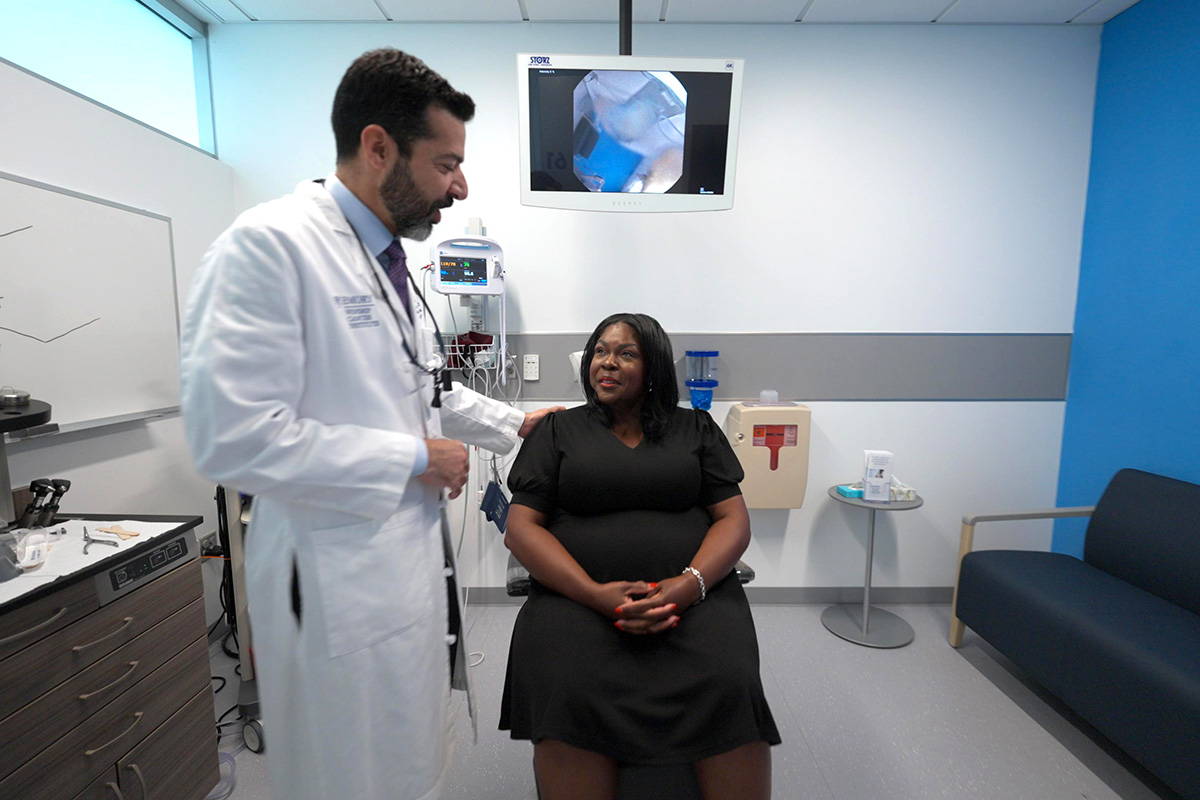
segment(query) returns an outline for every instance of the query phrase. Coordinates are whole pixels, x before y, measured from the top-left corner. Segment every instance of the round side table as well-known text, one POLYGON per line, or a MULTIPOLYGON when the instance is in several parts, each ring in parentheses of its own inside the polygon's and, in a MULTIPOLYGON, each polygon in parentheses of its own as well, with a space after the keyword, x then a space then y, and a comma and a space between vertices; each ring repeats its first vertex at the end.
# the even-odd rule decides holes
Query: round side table
POLYGON ((877 648, 897 648, 909 644, 914 638, 913 628, 900 617, 883 609, 870 607, 870 599, 876 511, 901 511, 914 509, 923 505, 923 500, 918 496, 913 500, 901 500, 886 502, 867 502, 859 498, 846 497, 838 493, 836 484, 827 491, 834 500, 848 505, 869 510, 868 535, 863 599, 862 604, 838 604, 826 608, 821 617, 821 621, 828 630, 841 638, 860 645, 877 648))

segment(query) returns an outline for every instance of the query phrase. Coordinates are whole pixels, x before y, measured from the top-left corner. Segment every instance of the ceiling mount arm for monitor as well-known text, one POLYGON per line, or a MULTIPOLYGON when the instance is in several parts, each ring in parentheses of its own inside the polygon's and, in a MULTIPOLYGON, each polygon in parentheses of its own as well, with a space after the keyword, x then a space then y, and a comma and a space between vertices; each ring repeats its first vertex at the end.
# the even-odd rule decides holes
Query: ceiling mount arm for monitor
POLYGON ((627 56, 632 54, 632 0, 619 0, 619 55, 627 56))

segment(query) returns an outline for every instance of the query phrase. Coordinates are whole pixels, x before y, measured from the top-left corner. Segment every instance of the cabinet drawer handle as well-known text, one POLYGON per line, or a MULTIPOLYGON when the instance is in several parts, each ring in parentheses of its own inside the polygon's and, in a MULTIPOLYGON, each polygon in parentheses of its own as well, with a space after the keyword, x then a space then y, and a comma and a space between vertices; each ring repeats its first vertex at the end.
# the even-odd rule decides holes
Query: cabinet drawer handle
POLYGON ((30 628, 0 640, 0 646, 5 645, 48 626, 52 624, 66 613, 68 609, 67 607, 60 607, 52 617, 30 628))
POLYGON ((79 695, 78 700, 85 701, 96 695, 106 691, 117 685, 133 674, 139 665, 139 661, 134 661, 128 662, 129 668, 124 674, 109 684, 91 692, 79 695))
POLYGON ((112 782, 107 782, 105 785, 106 787, 111 789, 117 800, 125 800, 124 796, 121 792, 117 784, 112 782))
POLYGON ((90 757, 110 746, 131 732, 138 724, 145 713, 140 711, 133 714, 134 720, 132 724, 123 732, 108 742, 98 747, 85 751, 84 755, 90 757))
POLYGON ((98 644, 119 634, 129 627, 134 619, 133 615, 124 618, 122 624, 113 632, 89 643, 72 647, 72 652, 78 653, 83 650, 98 644))
POLYGON ((143 776, 140 770, 136 764, 130 763, 126 768, 134 772, 141 787, 143 800, 150 800, 150 796, 143 776))

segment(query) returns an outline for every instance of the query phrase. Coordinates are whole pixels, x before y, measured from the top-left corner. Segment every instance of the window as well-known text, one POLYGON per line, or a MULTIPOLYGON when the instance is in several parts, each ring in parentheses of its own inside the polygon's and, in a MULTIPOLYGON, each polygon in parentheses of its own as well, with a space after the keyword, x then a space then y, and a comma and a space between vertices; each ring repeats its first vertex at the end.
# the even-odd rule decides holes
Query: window
POLYGON ((4 3, 4 21, 0 28, 0 57, 181 140, 213 152, 213 141, 205 43, 202 24, 194 20, 184 21, 153 1, 149 4, 162 12, 162 16, 136 0, 24 0, 4 3))

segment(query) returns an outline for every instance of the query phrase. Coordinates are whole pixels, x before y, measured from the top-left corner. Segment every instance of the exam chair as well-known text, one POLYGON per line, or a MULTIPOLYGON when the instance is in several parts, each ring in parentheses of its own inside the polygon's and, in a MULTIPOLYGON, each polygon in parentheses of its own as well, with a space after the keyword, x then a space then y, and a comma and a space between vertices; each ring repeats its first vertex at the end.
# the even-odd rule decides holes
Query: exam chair
MULTIPOLYGON (((623 764, 618 767, 617 790, 617 800, 645 800, 650 797, 659 800, 701 800, 700 789, 693 769, 688 764, 651 765, 623 764)), ((509 596, 520 597, 527 596, 529 592, 530 577, 528 572, 510 552, 508 560, 506 575, 506 592, 509 596)), ((735 571, 741 584, 745 585, 755 579, 755 571, 740 559, 735 566, 735 571)))

